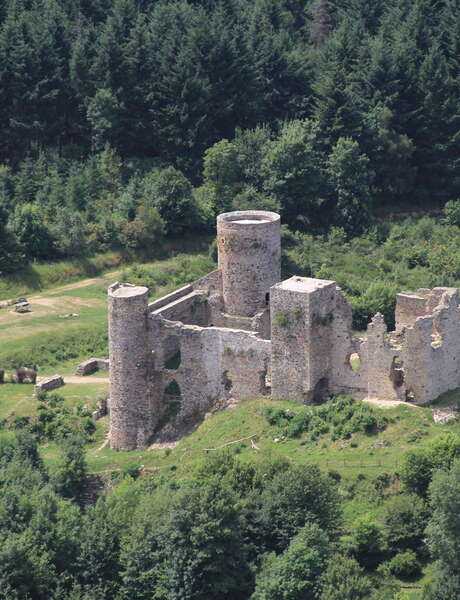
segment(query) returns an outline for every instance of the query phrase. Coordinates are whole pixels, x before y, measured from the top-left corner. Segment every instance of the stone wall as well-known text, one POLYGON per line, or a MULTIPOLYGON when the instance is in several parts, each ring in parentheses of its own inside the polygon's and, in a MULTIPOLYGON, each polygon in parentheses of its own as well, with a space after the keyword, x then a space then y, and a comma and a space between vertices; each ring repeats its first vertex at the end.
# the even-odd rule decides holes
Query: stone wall
POLYGON ((430 316, 420 317, 414 322, 413 326, 406 329, 402 354, 405 373, 405 381, 409 395, 418 403, 427 403, 446 391, 460 387, 460 319, 457 290, 453 288, 435 288, 433 297, 439 299, 439 303, 430 316))
POLYGON ((158 419, 162 426, 156 433, 158 439, 174 439, 198 422, 211 409, 218 407, 220 403, 231 398, 238 400, 243 398, 267 395, 266 379, 270 357, 270 342, 259 338, 253 333, 241 330, 214 327, 206 328, 167 321, 157 315, 151 314, 149 321, 150 336, 149 340, 154 358, 152 376, 159 383, 157 390, 164 408, 158 419), (167 356, 171 353, 170 340, 174 340, 180 355, 180 361, 176 368, 167 368, 167 356), (176 408, 171 414, 167 414, 172 390, 176 392, 176 408))

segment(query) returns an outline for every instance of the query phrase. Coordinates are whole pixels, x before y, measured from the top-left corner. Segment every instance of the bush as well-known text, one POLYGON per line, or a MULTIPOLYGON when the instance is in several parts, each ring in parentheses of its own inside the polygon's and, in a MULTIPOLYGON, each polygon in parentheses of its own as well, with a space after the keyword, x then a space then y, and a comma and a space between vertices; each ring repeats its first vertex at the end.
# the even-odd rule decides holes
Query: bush
POLYGON ((427 448, 414 451, 406 454, 401 470, 401 478, 407 490, 415 493, 421 496, 425 496, 435 470, 440 469, 446 470, 450 468, 456 458, 460 456, 460 437, 452 433, 448 433, 440 436, 431 441, 427 448))
POLYGON ((332 436, 333 440, 350 438, 354 433, 360 432, 369 434, 376 430, 384 430, 388 423, 388 418, 379 414, 370 406, 346 396, 337 396, 319 407, 312 409, 303 409, 298 412, 289 410, 268 408, 264 411, 264 415, 270 425, 279 427, 281 433, 287 437, 292 438, 298 437, 305 432, 309 432, 310 439, 314 440, 328 432, 333 428, 332 436))
POLYGON ((398 577, 408 578, 416 576, 420 574, 421 568, 415 553, 411 550, 407 550, 394 556, 389 562, 388 566, 391 573, 398 577))
POLYGON ((130 463, 123 468, 123 475, 133 477, 131 478, 136 479, 139 477, 140 473, 141 467, 139 464, 135 463, 130 463))
POLYGON ((353 550, 359 563, 367 568, 373 568, 383 559, 384 553, 384 537, 380 526, 368 515, 356 521, 355 526, 355 530, 351 541, 353 550))
POLYGON ((188 255, 180 254, 172 258, 152 266, 148 266, 137 264, 133 265, 122 273, 121 279, 139 285, 147 286, 149 289, 150 296, 155 296, 159 293, 163 294, 176 289, 181 286, 194 281, 204 276, 215 268, 215 263, 207 256, 202 254, 194 255, 188 255))
POLYGON ((460 199, 448 201, 445 205, 443 209, 443 221, 445 224, 452 225, 460 226, 460 199))
POLYGON ((393 330, 395 326, 395 312, 397 288, 394 284, 383 282, 376 282, 371 284, 362 296, 350 298, 353 311, 353 328, 360 331, 364 331, 374 315, 379 312, 383 315, 386 324, 389 330, 393 330))
POLYGON ((317 598, 317 591, 319 587, 319 581, 327 565, 330 551, 329 539, 324 531, 315 524, 308 524, 291 540, 287 549, 277 557, 274 553, 266 556, 257 578, 255 590, 250 600, 301 600, 305 598, 317 598))
POLYGON ((424 501, 414 494, 401 494, 390 499, 385 505, 384 524, 384 531, 387 544, 390 550, 395 551, 408 549, 417 550, 423 543, 429 512, 424 501))

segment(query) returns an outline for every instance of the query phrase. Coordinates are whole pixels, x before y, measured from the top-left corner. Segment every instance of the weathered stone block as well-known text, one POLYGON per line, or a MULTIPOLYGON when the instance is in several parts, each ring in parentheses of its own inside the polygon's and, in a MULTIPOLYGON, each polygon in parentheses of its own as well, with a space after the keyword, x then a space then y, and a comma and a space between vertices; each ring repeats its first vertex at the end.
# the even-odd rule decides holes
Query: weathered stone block
POLYGON ((35 385, 34 390, 37 393, 43 391, 50 391, 58 388, 64 386, 64 380, 62 376, 56 374, 46 378, 42 380, 35 385))

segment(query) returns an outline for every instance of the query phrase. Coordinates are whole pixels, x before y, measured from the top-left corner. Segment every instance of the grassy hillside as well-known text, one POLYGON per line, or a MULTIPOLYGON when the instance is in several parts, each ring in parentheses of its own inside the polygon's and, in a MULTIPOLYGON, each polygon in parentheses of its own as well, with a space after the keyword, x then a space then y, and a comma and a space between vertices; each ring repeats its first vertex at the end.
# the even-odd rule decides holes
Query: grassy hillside
POLYGON ((100 276, 107 272, 113 272, 138 261, 148 264, 153 260, 164 260, 181 252, 192 253, 206 250, 210 241, 209 236, 191 236, 178 238, 171 238, 160 242, 148 253, 141 254, 110 252, 86 258, 48 263, 31 263, 25 267, 17 270, 15 274, 0 275, 0 302, 21 296, 25 296, 86 278, 92 278, 100 276))

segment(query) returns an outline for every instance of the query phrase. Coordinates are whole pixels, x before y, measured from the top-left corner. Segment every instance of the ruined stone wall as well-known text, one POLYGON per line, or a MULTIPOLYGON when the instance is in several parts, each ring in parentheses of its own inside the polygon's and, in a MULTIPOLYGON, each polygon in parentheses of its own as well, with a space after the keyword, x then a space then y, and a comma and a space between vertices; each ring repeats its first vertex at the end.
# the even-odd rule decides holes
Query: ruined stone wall
POLYGON ((362 347, 364 340, 354 335, 352 331, 352 310, 342 291, 336 287, 335 296, 335 309, 333 313, 333 320, 331 326, 330 365, 329 387, 332 394, 346 393, 350 394, 363 393, 367 392, 367 365, 363 363, 364 353, 362 347), (350 359, 356 353, 361 361, 361 368, 357 371, 352 370, 350 359))
POLYGON ((266 379, 270 357, 270 342, 259 338, 252 332, 215 327, 207 328, 167 321, 153 313, 149 318, 149 343, 154 355, 152 377, 158 382, 157 390, 162 408, 159 417, 161 428, 156 431, 156 438, 162 440, 175 439, 197 423, 211 409, 218 407, 220 403, 230 398, 239 399, 267 395, 266 379), (180 363, 175 370, 166 368, 168 353, 168 340, 175 339, 180 353, 180 363), (175 406, 173 411, 169 410, 171 406, 171 388, 181 393, 175 397, 175 406))
POLYGON ((382 315, 376 315, 368 327, 367 334, 361 338, 352 334, 352 311, 342 292, 334 282, 307 278, 294 277, 273 287, 271 291, 272 305, 272 396, 285 397, 304 403, 319 402, 329 394, 345 393, 360 397, 368 396, 389 399, 405 398, 405 393, 399 358, 399 349, 393 346, 387 336, 387 330, 382 315), (352 368, 352 359, 357 360, 357 371, 352 368))
POLYGON ((446 391, 460 387, 460 320, 457 290, 452 288, 434 288, 432 298, 439 299, 439 303, 430 316, 420 317, 414 322, 413 326, 406 328, 402 354, 405 374, 406 387, 411 398, 418 403, 427 403, 446 391))
POLYGON ((268 305, 269 299, 267 295, 271 286, 280 281, 281 248, 280 243, 280 217, 275 213, 263 211, 237 211, 219 215, 217 221, 218 247, 218 258, 219 268, 222 273, 222 284, 224 307, 224 312, 230 315, 251 317, 268 305))
POLYGON ((418 293, 403 292, 396 294, 396 308, 395 312, 396 332, 400 332, 406 327, 412 326, 417 318, 428 314, 427 300, 424 294, 420 293, 422 290, 418 293))

